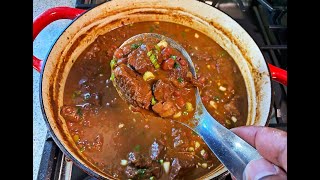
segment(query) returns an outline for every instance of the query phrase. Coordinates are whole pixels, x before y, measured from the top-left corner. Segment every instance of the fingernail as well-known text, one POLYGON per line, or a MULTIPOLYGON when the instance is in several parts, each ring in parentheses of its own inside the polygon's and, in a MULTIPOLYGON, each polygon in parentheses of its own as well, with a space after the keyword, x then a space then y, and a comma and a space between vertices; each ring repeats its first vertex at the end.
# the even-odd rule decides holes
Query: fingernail
POLYGON ((259 173, 257 173, 254 179, 257 180, 262 180, 267 177, 269 176, 276 175, 278 171, 277 170, 278 167, 277 167, 273 165, 273 170, 269 171, 262 171, 259 173))
POLYGON ((265 159, 260 159, 252 161, 247 165, 243 175, 243 179, 248 180, 261 180, 269 176, 275 175, 279 172, 279 168, 276 166, 268 162, 267 163, 265 159))

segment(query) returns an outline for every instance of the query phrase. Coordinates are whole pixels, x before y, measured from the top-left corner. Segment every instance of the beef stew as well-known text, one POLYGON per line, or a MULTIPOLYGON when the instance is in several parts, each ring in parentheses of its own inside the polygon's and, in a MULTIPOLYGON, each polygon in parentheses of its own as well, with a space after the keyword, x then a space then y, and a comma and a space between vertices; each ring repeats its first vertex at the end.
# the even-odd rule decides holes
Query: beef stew
MULTIPOLYGON (((68 76, 64 92, 64 104, 60 112, 67 122, 68 129, 80 151, 94 164, 107 174, 119 179, 193 179, 198 178, 208 173, 220 164, 214 155, 205 144, 194 132, 171 120, 179 115, 180 120, 185 122, 192 121, 192 113, 185 111, 187 102, 193 103, 194 93, 190 87, 179 91, 170 90, 175 86, 174 82, 168 83, 160 78, 151 86, 144 81, 143 76, 147 71, 151 72, 155 67, 153 63, 140 63, 138 58, 145 59, 145 54, 134 53, 127 55, 131 52, 131 46, 119 50, 118 47, 127 39, 134 35, 146 32, 153 32, 165 35, 175 40, 183 46, 190 55, 195 65, 197 75, 195 83, 199 88, 202 100, 209 113, 223 125, 229 128, 246 124, 248 110, 246 89, 243 78, 237 66, 229 54, 216 43, 202 33, 181 25, 164 22, 142 22, 122 26, 98 37, 79 57, 73 65, 68 76), (120 98, 118 93, 114 87, 111 80, 117 77, 124 81, 127 77, 136 82, 129 90, 134 96, 129 94, 128 98, 140 109, 130 106, 120 98), (151 108, 158 114, 166 119, 147 117, 133 111, 151 108), (175 107, 174 113, 163 114, 160 107, 154 107, 152 100, 164 102, 159 105, 175 107), (113 55, 117 57, 114 75, 110 78, 113 55), (170 105, 165 104, 170 97, 182 97, 184 101, 175 99, 174 103, 170 105), (130 68, 126 64, 136 68, 134 72, 130 68), (142 89, 137 93, 135 88, 142 89), (122 57, 128 55, 126 59, 122 57)), ((174 69, 174 63, 169 56, 163 58, 163 62, 158 62, 161 69, 165 71, 170 71, 174 69)), ((132 49, 139 48, 139 44, 132 45, 132 49)), ((176 86, 180 83, 177 77, 176 86)))
MULTIPOLYGON (((187 62, 182 54, 177 50, 170 46, 166 40, 157 38, 153 36, 147 36, 143 35, 134 38, 131 42, 116 49, 110 64, 112 72, 111 79, 124 99, 134 106, 137 111, 140 108, 153 111, 156 114, 164 118, 173 118, 177 120, 181 118, 181 114, 190 114, 187 120, 190 120, 190 115, 192 118, 195 108, 195 92, 194 85, 197 79, 194 79, 187 62)), ((140 112, 144 112, 140 109, 140 112)))

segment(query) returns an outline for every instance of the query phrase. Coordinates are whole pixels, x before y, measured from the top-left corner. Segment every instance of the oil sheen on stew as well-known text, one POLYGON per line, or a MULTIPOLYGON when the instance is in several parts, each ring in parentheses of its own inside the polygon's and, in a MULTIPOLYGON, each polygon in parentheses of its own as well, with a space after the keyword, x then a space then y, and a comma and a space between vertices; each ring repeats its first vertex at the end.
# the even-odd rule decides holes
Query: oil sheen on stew
MULTIPOLYGON (((169 98, 174 100, 171 105, 175 112, 168 113, 154 110, 161 118, 150 116, 146 116, 140 113, 134 112, 136 109, 121 98, 113 85, 110 64, 118 63, 123 55, 115 50, 126 40, 137 34, 148 32, 152 32, 165 35, 173 39, 182 45, 190 55, 195 65, 197 76, 196 83, 199 88, 202 100, 209 113, 223 125, 229 128, 245 125, 247 116, 247 95, 243 78, 237 66, 229 54, 211 39, 199 32, 181 25, 164 22, 143 22, 122 26, 98 37, 95 42, 84 51, 75 62, 68 76, 64 92, 64 105, 59 113, 65 118, 70 133, 81 152, 94 164, 107 174, 118 179, 192 179, 199 178, 216 168, 220 163, 214 155, 197 134, 172 120, 179 120, 187 123, 192 121, 193 112, 195 107, 190 108, 190 104, 194 104, 194 89, 186 85, 181 92, 172 92, 169 98), (112 62, 114 55, 119 57, 116 62, 112 62)), ((172 56, 172 52, 158 65, 164 70, 168 68, 174 69, 181 65, 181 61, 176 61, 177 57, 172 56)), ((147 82, 156 84, 160 87, 169 82, 159 82, 159 78, 152 79, 148 74, 144 77, 147 82)), ((150 107, 161 101, 163 106, 166 99, 160 100, 152 92, 151 96, 150 107)), ((127 47, 130 52, 139 48, 142 44, 132 44, 127 47)), ((134 71, 143 77, 148 69, 136 70, 134 71)), ((183 83, 185 79, 177 77, 176 82, 172 81, 168 84, 183 83)), ((137 58, 140 54, 132 54, 137 58)), ((165 48, 161 47, 161 51, 165 48)))

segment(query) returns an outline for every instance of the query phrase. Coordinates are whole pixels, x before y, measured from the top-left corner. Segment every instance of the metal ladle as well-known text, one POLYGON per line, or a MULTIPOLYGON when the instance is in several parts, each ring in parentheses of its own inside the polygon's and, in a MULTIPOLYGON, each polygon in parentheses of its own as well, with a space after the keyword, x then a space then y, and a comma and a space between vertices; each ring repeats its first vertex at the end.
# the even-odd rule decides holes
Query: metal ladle
MULTIPOLYGON (((195 112, 194 117, 198 122, 196 126, 192 127, 180 122, 178 122, 184 125, 196 132, 201 137, 216 156, 224 165, 237 180, 243 180, 243 173, 248 163, 253 160, 262 158, 258 151, 249 144, 231 131, 223 126, 212 117, 208 112, 202 103, 198 88, 197 87, 195 91, 196 99, 196 108, 195 112)), ((159 40, 165 40, 172 47, 178 50, 186 59, 188 63, 190 70, 194 77, 196 76, 194 65, 189 55, 184 48, 172 39, 162 35, 154 33, 143 33, 134 36, 125 41, 120 47, 129 44, 138 40, 142 38, 155 38, 159 40)), ((114 84, 121 97, 123 97, 118 88, 115 82, 114 84)))

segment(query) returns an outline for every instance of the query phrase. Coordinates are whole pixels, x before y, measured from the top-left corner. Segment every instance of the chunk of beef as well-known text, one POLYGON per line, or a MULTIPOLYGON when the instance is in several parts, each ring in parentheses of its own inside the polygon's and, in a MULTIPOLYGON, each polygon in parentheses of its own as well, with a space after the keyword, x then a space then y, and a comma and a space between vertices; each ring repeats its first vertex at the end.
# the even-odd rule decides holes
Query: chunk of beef
POLYGON ((186 159, 174 158, 174 160, 173 160, 170 172, 169 179, 173 180, 174 179, 178 179, 179 177, 180 176, 184 174, 190 169, 195 167, 195 162, 191 160, 186 159))
POLYGON ((128 155, 128 159, 130 164, 132 164, 137 167, 141 168, 150 167, 152 163, 152 162, 151 158, 147 157, 144 156, 137 152, 130 152, 128 155))
POLYGON ((152 110, 157 113, 162 117, 167 117, 171 116, 175 113, 176 109, 176 108, 172 102, 171 101, 167 101, 165 102, 160 102, 156 103, 153 107, 152 105, 152 110))
POLYGON ((172 95, 175 90, 175 89, 170 83, 160 79, 154 84, 153 89, 154 95, 156 100, 160 102, 162 102, 170 100, 172 97, 172 95))
POLYGON ((152 160, 154 160, 158 159, 160 154, 163 152, 164 148, 164 146, 163 145, 159 143, 155 140, 151 146, 150 151, 150 156, 152 160))
POLYGON ((150 178, 148 177, 154 176, 158 178, 160 178, 160 177, 162 173, 161 165, 157 162, 156 161, 152 161, 151 158, 147 157, 144 156, 137 152, 130 152, 128 155, 129 164, 126 168, 125 173, 126 174, 128 178, 141 179, 150 178))
POLYGON ((148 56, 147 53, 146 49, 142 47, 140 47, 130 53, 128 56, 128 64, 135 69, 138 73, 143 74, 147 71, 154 71, 154 66, 148 56))
POLYGON ((142 77, 137 74, 131 69, 125 65, 121 64, 115 68, 114 71, 115 78, 115 82, 122 94, 130 104, 146 109, 148 109, 150 105, 152 94, 150 86, 144 81, 142 77))
POLYGON ((157 113, 162 117, 167 117, 171 116, 175 113, 177 109, 173 102, 171 102, 172 97, 175 91, 176 91, 176 87, 172 86, 170 82, 162 80, 158 80, 155 84, 154 83, 153 90, 155 98, 158 102, 152 107, 153 111, 157 113))

